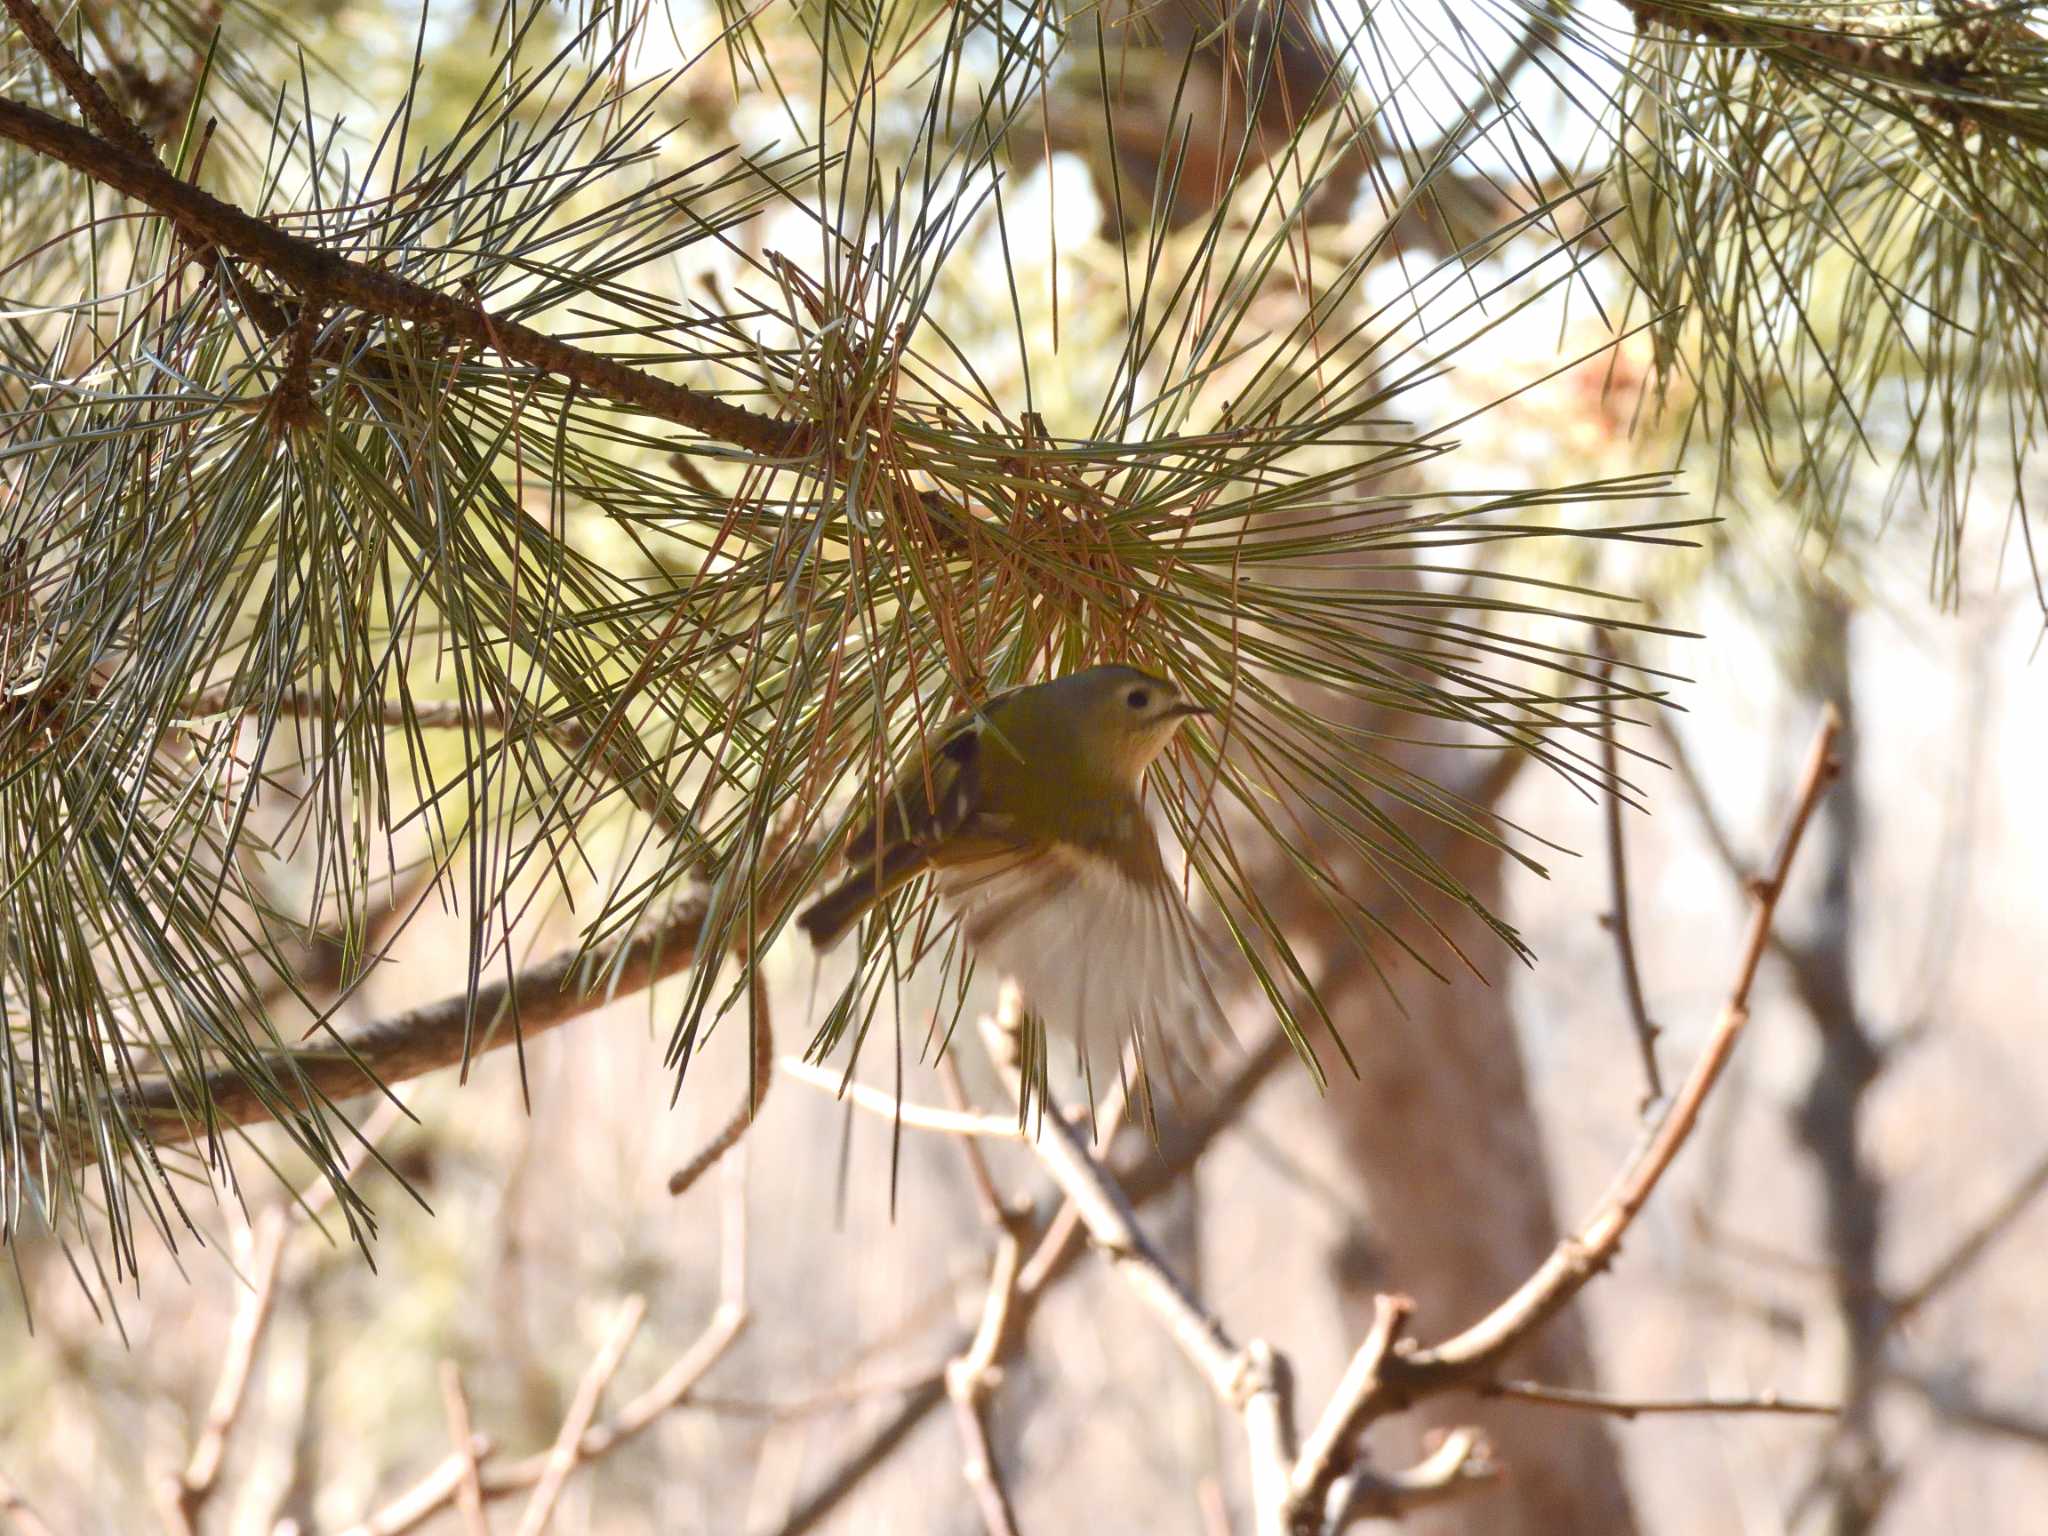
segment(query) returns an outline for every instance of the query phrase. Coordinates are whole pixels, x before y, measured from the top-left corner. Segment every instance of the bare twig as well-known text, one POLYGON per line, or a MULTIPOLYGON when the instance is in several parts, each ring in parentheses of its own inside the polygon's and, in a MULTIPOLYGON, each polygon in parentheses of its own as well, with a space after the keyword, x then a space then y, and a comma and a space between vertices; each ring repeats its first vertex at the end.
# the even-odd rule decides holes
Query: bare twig
POLYGON ((370 1157, 377 1142, 404 1113, 401 1103, 389 1098, 378 1105, 356 1133, 356 1141, 334 1179, 322 1181, 303 1194, 268 1207, 234 1237, 235 1266, 244 1286, 231 1322, 213 1395, 182 1472, 164 1478, 158 1512, 171 1536, 192 1536, 199 1530, 201 1511, 217 1486, 231 1437, 242 1413, 252 1372, 272 1315, 283 1260, 298 1217, 312 1224, 335 1198, 337 1186, 353 1178, 370 1157))
MULTIPOLYGON (((1071 1198, 1067 1198, 1053 1215, 1029 1255, 1020 1274, 1019 1289, 1024 1296, 1035 1300, 1081 1251, 1079 1239, 1084 1229, 1079 1208, 1071 1198)), ((1096 1117, 1097 1146, 1107 1150, 1130 1112, 1129 1082, 1120 1082, 1111 1101, 1096 1117)), ((1192 1155, 1178 1169, 1182 1174, 1194 1165, 1192 1155)))
MULTIPOLYGON (((597 1460, 635 1437, 690 1396, 693 1389, 731 1347, 750 1319, 747 1297, 745 1152, 743 1147, 722 1165, 720 1301, 705 1329, 660 1377, 627 1403, 609 1420, 588 1426, 574 1445, 572 1466, 597 1460)), ((402 1536, 441 1512, 458 1497, 460 1468, 451 1466, 453 1457, 444 1460, 420 1483, 344 1536, 402 1536)), ((560 1447, 555 1450, 481 1471, 481 1495, 486 1503, 533 1489, 547 1473, 560 1447)), ((475 1459, 488 1455, 488 1442, 480 1437, 473 1443, 487 1446, 475 1459)))
POLYGON ((1885 1316, 1885 1327, 1897 1328, 1968 1270, 2002 1236, 2048 1186, 2048 1154, 2033 1165, 2008 1194, 1941 1259, 1931 1266, 1922 1279, 1893 1300, 1885 1316))
POLYGON ((290 1228, 284 1207, 264 1209, 252 1226, 236 1233, 237 1258, 246 1283, 232 1320, 213 1397, 182 1473, 168 1479, 163 1495, 163 1518, 167 1530, 185 1536, 198 1530, 200 1511, 217 1484, 230 1437, 240 1417, 256 1355, 273 1308, 281 1259, 290 1228))
POLYGON ((406 1536, 454 1501, 466 1468, 489 1458, 495 1447, 489 1436, 478 1434, 463 1450, 449 1453, 417 1483, 356 1526, 343 1531, 342 1536, 406 1536))
POLYGON ((945 1373, 946 1390, 952 1401, 965 1452, 963 1470, 990 1536, 1017 1536, 1014 1516, 987 1434, 983 1404, 998 1375, 997 1359, 1004 1351, 1017 1282, 1022 1247, 1015 1232, 1000 1232, 980 1324, 968 1349, 949 1363, 945 1373))
POLYGON ((951 1400, 942 1376, 911 1393, 888 1418, 871 1430, 862 1442, 828 1468, 810 1492, 786 1514, 773 1536, 801 1536, 815 1527, 874 1470, 887 1462, 896 1450, 933 1410, 951 1400))
POLYGON ((750 1032, 751 1051, 746 1088, 740 1105, 726 1125, 683 1167, 670 1176, 667 1189, 672 1196, 680 1196, 739 1143, 754 1122, 772 1079, 774 1063, 773 1032, 765 982, 755 956, 746 958, 751 1005, 750 1032))
POLYGON ((1015 1117, 946 1109, 899 1100, 893 1093, 864 1084, 847 1081, 844 1075, 786 1055, 775 1061, 775 1069, 795 1080, 904 1127, 965 1137, 992 1137, 1016 1140, 1021 1135, 1015 1117))
POLYGON ((643 1297, 633 1294, 623 1304, 614 1325, 580 1381, 555 1442, 545 1458, 545 1463, 517 1529, 517 1536, 541 1536, 551 1521, 555 1506, 568 1477, 580 1461, 583 1438, 594 1417, 602 1394, 617 1372, 644 1319, 647 1305, 643 1297))
MULTIPOLYGON (((1011 1348, 1012 1315, 1016 1304, 1028 1211, 1014 1211, 1002 1200, 978 1140, 966 1135, 958 1143, 982 1217, 996 1232, 996 1246, 979 1325, 967 1348, 947 1364, 944 1377, 964 1449, 963 1471, 990 1536, 1017 1536, 1015 1518, 987 1432, 984 1403, 1001 1377, 1000 1361, 1011 1348)), ((941 1079, 957 1111, 965 1115, 970 1102, 956 1062, 949 1052, 940 1061, 941 1079)))
MULTIPOLYGON (((747 1323, 749 1314, 742 1304, 722 1301, 705 1330, 656 1382, 624 1406, 615 1417, 590 1429, 577 1446, 578 1461, 590 1461, 601 1457, 637 1435, 688 1397, 691 1389, 727 1351, 747 1323)), ((538 1457, 486 1471, 483 1489, 487 1500, 518 1492, 536 1482, 542 1469, 538 1457)))
POLYGON ((1380 1375, 1414 1307, 1408 1298, 1383 1294, 1376 1296, 1373 1322, 1339 1382, 1323 1415, 1311 1431, 1290 1473, 1287 1500, 1290 1517, 1298 1523, 1304 1514, 1313 1520, 1322 1509, 1331 1486, 1351 1462, 1351 1445, 1365 1425, 1364 1411, 1377 1397, 1380 1375))
POLYGON ((1961 1385, 1932 1374, 1909 1370, 1896 1370, 1890 1377, 1920 1395, 1942 1418, 1960 1428, 2013 1440, 2048 1449, 2048 1416, 1985 1401, 1961 1385))
MULTIPOLYGON (((1220 1401, 1238 1404, 1250 1364, 1222 1325, 1175 1276, 1140 1230, 1132 1207, 1064 1118, 1049 1109, 1030 1123, 1037 1132, 1033 1144, 1043 1164, 1076 1210, 1088 1233, 1137 1298, 1156 1315, 1220 1401)), ((1004 1015, 984 1026, 1007 1085, 1021 1096, 1023 1081, 1013 1046, 1018 1010, 1012 1001, 1015 992, 1006 986, 1004 1015)))
MULTIPOLYGON (((1080 1135, 1056 1112, 1034 1116, 1034 1149, 1096 1244, 1135 1297, 1156 1316, 1220 1401, 1245 1419, 1255 1490, 1276 1490, 1285 1486, 1291 1414, 1285 1403, 1284 1374, 1270 1349, 1238 1347, 1218 1318, 1193 1295, 1142 1233, 1128 1200, 1088 1150, 1080 1135)), ((1009 1091, 1024 1103, 1025 1083, 1016 1052, 1023 1008, 1014 988, 1006 986, 998 1018, 984 1021, 984 1031, 1009 1091)), ((1262 1536, 1278 1536, 1284 1529, 1275 1500, 1255 1498, 1262 1536)))
POLYGON ((1770 1414, 1835 1418, 1842 1412, 1837 1404, 1782 1398, 1770 1391, 1749 1397, 1719 1397, 1652 1399, 1620 1399, 1581 1389, 1526 1381, 1492 1381, 1474 1387, 1479 1396, 1535 1403, 1559 1408, 1597 1412, 1629 1419, 1647 1415, 1718 1415, 1770 1414))
POLYGON ((451 1360, 443 1360, 440 1371, 444 1410, 450 1432, 452 1456, 458 1460, 460 1476, 453 1496, 467 1536, 489 1536, 488 1522, 484 1512, 477 1462, 471 1448, 474 1443, 470 1409, 458 1366, 451 1360))
POLYGON ((823 1387, 800 1396, 781 1399, 764 1399, 715 1394, 696 1394, 691 1397, 691 1406, 707 1412, 770 1421, 791 1421, 814 1415, 838 1411, 852 1405, 880 1397, 914 1394, 945 1383, 945 1364, 924 1366, 889 1375, 851 1380, 841 1385, 823 1387))
POLYGON ((1478 1322, 1436 1347, 1395 1353, 1385 1361, 1371 1400, 1357 1411, 1361 1423, 1428 1392, 1444 1390, 1487 1373, 1534 1329, 1556 1313, 1610 1262, 1623 1237, 1685 1143, 1747 1022, 1749 993, 1766 945, 1776 907, 1807 825, 1833 772, 1832 751, 1840 719, 1831 707, 1826 709, 1810 746, 1770 873, 1752 885, 1753 908, 1730 993, 1702 1054, 1654 1130, 1578 1235, 1565 1239, 1519 1289, 1478 1322))
POLYGON ((1409 1469, 1393 1473, 1377 1473, 1362 1467, 1347 1474, 1332 1490, 1333 1509, 1326 1529, 1339 1532, 1355 1519, 1397 1519, 1417 1509, 1457 1498, 1500 1477, 1500 1471, 1482 1434, 1471 1427, 1452 1430, 1437 1449, 1409 1469))
MULTIPOLYGON (((1601 749, 1611 907, 1604 923, 1614 937, 1626 999, 1644 1069, 1646 1092, 1642 1107, 1646 1113, 1664 1095, 1656 1054, 1657 1028, 1647 1011, 1631 921, 1616 722, 1610 706, 1601 724, 1601 749)), ((1615 662, 1605 631, 1595 631, 1602 660, 1600 670, 1603 687, 1612 679, 1615 662)))
MULTIPOLYGON (((965 1136, 958 1142, 969 1176, 970 1186, 982 1218, 1001 1236, 1008 1236, 1021 1244, 1029 1211, 1015 1212, 1007 1205, 997 1187, 982 1148, 972 1136, 965 1136)), ((961 1113, 971 1112, 972 1106, 953 1054, 948 1051, 942 1055, 939 1067, 942 1082, 955 1111, 961 1113)), ((1014 1292, 1016 1277, 1012 1275, 1006 1288, 1014 1292)))
MULTIPOLYGON (((1169 1189, 1197 1163, 1214 1139, 1236 1120, 1280 1063, 1292 1056, 1292 1049, 1277 1026, 1246 1053, 1237 1070, 1213 1098, 1207 1111, 1190 1124, 1162 1126, 1162 1138, 1117 1175, 1133 1204, 1142 1204, 1169 1189)), ((803 1500, 787 1513, 774 1536, 804 1536, 894 1452, 897 1446, 948 1398, 941 1378, 912 1388, 897 1409, 824 1473, 803 1500)), ((1064 1199, 1021 1268, 1009 1335, 1013 1344, 1024 1336, 1039 1301, 1072 1270, 1083 1248, 1077 1240, 1083 1230, 1078 1206, 1064 1199)), ((1098 1145, 1109 1146, 1128 1106, 1120 1096, 1098 1119, 1098 1145)), ((953 1354, 968 1347, 972 1335, 961 1335, 948 1347, 953 1354)))

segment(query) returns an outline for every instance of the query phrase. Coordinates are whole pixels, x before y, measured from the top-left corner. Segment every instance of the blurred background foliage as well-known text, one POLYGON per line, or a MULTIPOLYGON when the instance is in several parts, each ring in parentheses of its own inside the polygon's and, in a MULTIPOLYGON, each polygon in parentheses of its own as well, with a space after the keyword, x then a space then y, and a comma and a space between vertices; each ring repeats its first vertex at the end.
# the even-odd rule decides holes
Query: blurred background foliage
MULTIPOLYGON (((1516 888, 1593 843, 1575 805, 1665 802, 1674 758, 1708 806, 1740 746, 1670 720, 1754 638, 1758 693, 1852 700, 1857 615, 2010 634, 2040 624, 2039 494, 2026 465, 2040 411, 2048 77, 2031 6, 1387 3, 1359 9, 887 4, 306 7, 87 1, 42 13, 180 177, 320 248, 779 422, 775 448, 646 410, 644 400, 198 246, 188 230, 19 139, 0 152, 0 531, 3 535, 0 1197, 23 1294, 92 1362, 31 1350, 16 1368, 39 1442, 99 1412, 62 1386, 102 1379, 115 1341, 73 1331, 69 1273, 161 1377, 133 1389, 143 1421, 194 1368, 146 1345, 177 1330, 169 1264, 219 1250, 220 1202, 270 1199, 265 1163, 336 1192, 339 1221, 373 1258, 397 1240, 416 1287, 319 1289, 362 1263, 345 1245, 293 1284, 379 1308, 377 1349, 441 1351, 478 1286, 548 1287, 489 1305, 503 1326, 677 1273, 622 1214, 606 1254, 546 1273, 547 1221, 526 1207, 477 1252, 431 1252, 509 1212, 529 1157, 568 1159, 586 1191, 725 1111, 758 1016, 744 973, 768 966, 784 1047, 897 1078, 969 1003, 946 933, 908 906, 815 977, 775 937, 843 808, 937 722, 998 686, 1103 659, 1152 666, 1223 711, 1169 766, 1163 808, 1236 955, 1246 1021, 1278 1017, 1316 1084, 1364 1076, 1381 1015, 1434 1019, 1443 982, 1502 981, 1556 924, 1516 888), (511 1113, 580 1082, 579 1125, 631 1081, 526 1049, 487 1113, 433 1085, 367 1198, 343 1176, 367 1102, 316 1069, 403 1007, 452 998, 465 1058, 522 1032, 491 986, 566 945, 602 985, 630 933, 672 934, 680 910, 702 915, 682 974, 637 1000, 676 1119, 570 1153, 511 1113), (215 1105, 227 1083, 275 1124, 243 1130, 215 1105), (482 1224, 423 1225, 403 1188, 482 1224)), ((1850 1371, 1829 1385, 1870 1410, 1817 1458, 1831 1510, 1884 1510, 1886 1323, 1866 1306, 1878 1257, 1860 1098, 1882 1075, 1881 1029, 1855 1007, 1856 890, 1882 808, 1834 830, 1820 936, 1787 963, 1823 1041, 1806 1114, 1850 1371)), ((501 1356, 485 1395, 543 1437, 560 1414, 546 1348, 490 1327, 471 1346, 501 1356)), ((80 119, 16 0, 0 63, 9 101, 80 119)), ((307 1524, 370 1499, 376 1466, 323 1477, 303 1454, 276 1462, 307 1524)), ((329 1337, 296 1422, 362 1425, 375 1408, 319 1401, 369 1370, 329 1337)), ((1955 907, 1970 875, 1946 865, 1927 899, 1955 907)), ((892 1192, 918 1163, 852 1165, 892 1192)), ((1382 1245, 1407 1232, 1376 1191, 1382 1245)), ((789 1219, 818 1234, 831 1200, 789 1219)))

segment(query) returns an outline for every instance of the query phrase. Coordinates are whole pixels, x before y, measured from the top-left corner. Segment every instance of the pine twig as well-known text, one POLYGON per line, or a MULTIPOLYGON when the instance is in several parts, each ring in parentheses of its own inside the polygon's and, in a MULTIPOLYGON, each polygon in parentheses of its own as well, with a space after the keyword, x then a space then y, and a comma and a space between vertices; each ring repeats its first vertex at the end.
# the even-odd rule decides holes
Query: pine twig
MULTIPOLYGON (((393 272, 351 260, 250 213, 176 177, 150 154, 139 153, 21 102, 0 98, 0 135, 148 206, 174 223, 196 245, 237 255, 298 291, 390 320, 430 329, 447 342, 496 352, 507 359, 567 379, 589 393, 774 460, 806 458, 817 433, 807 424, 778 419, 557 339, 506 316, 492 316, 480 304, 436 291, 393 272)), ((28 9, 28 0, 8 0, 10 8, 28 9)))
MULTIPOLYGON (((665 920, 595 950, 574 944, 503 979, 377 1020, 342 1037, 338 1044, 300 1047, 265 1055, 262 1065, 292 1104, 306 1108, 312 1100, 342 1100, 461 1062, 466 1048, 489 1050, 549 1030, 683 970, 694 962, 709 905, 698 895, 681 902, 665 920), (493 1027, 516 1017, 518 1031, 493 1027)), ((181 1077, 144 1078, 136 1090, 122 1095, 122 1107, 158 1145, 197 1140, 224 1126, 245 1125, 272 1118, 273 1106, 255 1091, 246 1068, 209 1072, 201 1085, 181 1077), (211 1119, 196 1118, 187 1108, 194 1103, 211 1103, 211 1119)))
POLYGON ((671 1196, 680 1196, 736 1146, 752 1126, 772 1081, 775 1058, 772 1024, 765 983, 755 957, 750 955, 746 960, 751 1001, 750 1040, 752 1045, 746 1088, 741 1104, 726 1125, 683 1167, 670 1176, 667 1189, 671 1196))

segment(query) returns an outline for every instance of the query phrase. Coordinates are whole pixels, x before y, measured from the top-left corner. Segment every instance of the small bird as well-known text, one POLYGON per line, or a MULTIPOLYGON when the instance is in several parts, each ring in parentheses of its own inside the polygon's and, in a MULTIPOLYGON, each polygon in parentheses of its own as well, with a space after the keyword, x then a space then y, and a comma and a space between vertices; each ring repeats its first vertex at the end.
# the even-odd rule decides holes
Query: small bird
POLYGON ((1187 719, 1210 712, 1186 700, 1174 683, 1127 666, 1105 665, 1001 693, 933 733, 929 754, 902 766, 874 814, 856 814, 839 846, 850 872, 797 918, 818 951, 830 948, 876 904, 930 870, 980 963, 1017 982, 1027 1005, 1054 1030, 1076 1042, 1090 1075, 1110 1063, 1126 1038, 1137 1038, 1141 1055, 1178 1042, 1190 1025, 1223 1024, 1190 914, 1173 882, 1141 799, 1144 773, 1187 719))

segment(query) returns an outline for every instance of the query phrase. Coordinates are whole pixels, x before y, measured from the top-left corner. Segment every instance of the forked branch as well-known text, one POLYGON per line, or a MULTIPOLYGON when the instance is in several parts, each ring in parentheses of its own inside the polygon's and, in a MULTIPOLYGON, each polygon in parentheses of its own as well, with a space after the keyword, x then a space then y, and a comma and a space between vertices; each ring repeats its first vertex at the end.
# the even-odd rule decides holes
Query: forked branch
MULTIPOLYGON (((1798 847, 1834 768, 1833 747, 1841 722, 1829 708, 1812 739, 1771 871, 1751 888, 1753 904, 1730 993, 1704 1050, 1650 1137, 1577 1236, 1566 1238, 1518 1290, 1472 1327, 1433 1348, 1415 1348, 1401 1337, 1410 1307, 1403 1298, 1380 1297, 1374 1324, 1298 1454, 1294 1448, 1291 1376, 1284 1361, 1260 1341, 1237 1345, 1220 1319, 1171 1271, 1141 1232, 1129 1202, 1075 1131, 1050 1111, 1036 1123, 1035 1151, 1112 1267, 1160 1322, 1221 1402, 1238 1413, 1247 1433, 1256 1530, 1263 1536, 1322 1536, 1367 1515, 1386 1516, 1475 1487, 1498 1472, 1476 1431, 1458 1431, 1422 1464, 1392 1476, 1367 1466, 1359 1441, 1373 1421, 1430 1394, 1469 1385, 1483 1392, 1501 1360, 1566 1305, 1614 1257, 1627 1231, 1687 1141, 1747 1022, 1749 996, 1798 847)), ((1829 1412, 1827 1405, 1781 1403, 1774 1399, 1640 1403, 1573 1398, 1494 1383, 1494 1393, 1613 1411, 1829 1412)), ((1009 991, 1001 1016, 986 1026, 1011 1092, 1024 1090, 1016 1049, 1022 1006, 1009 991)))

